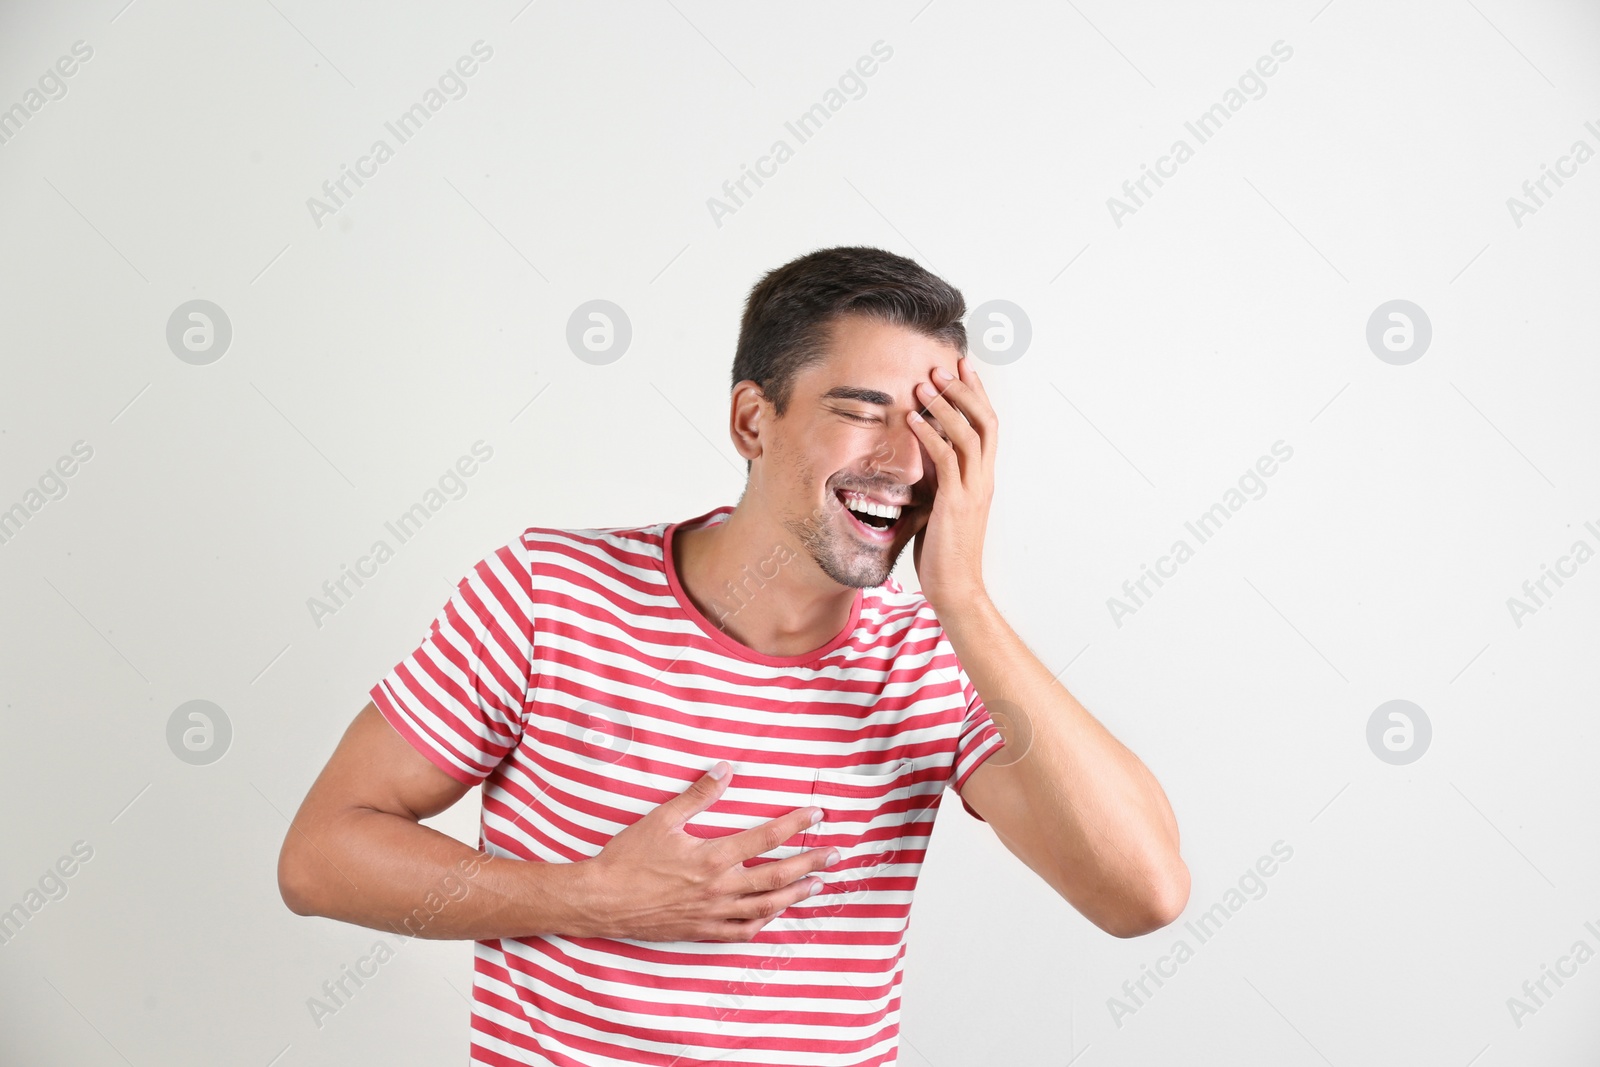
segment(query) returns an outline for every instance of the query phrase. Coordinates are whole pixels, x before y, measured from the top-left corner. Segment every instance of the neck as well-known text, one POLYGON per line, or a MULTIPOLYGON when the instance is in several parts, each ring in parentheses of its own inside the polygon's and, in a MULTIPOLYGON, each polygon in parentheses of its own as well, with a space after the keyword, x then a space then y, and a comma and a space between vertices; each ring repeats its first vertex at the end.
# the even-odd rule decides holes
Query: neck
POLYGON ((760 654, 777 657, 801 655, 829 643, 848 622, 857 590, 840 584, 824 574, 797 539, 776 517, 758 517, 741 504, 719 525, 694 530, 676 529, 672 547, 676 573, 685 593, 703 615, 734 640, 760 654))

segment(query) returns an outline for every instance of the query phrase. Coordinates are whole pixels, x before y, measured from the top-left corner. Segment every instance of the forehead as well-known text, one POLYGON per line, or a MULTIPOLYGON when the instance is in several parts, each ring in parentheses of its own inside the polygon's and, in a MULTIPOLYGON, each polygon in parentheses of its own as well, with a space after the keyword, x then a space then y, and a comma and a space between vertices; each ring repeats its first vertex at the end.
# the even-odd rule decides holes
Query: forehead
POLYGON ((825 359, 804 369, 797 378, 798 393, 818 397, 841 388, 884 394, 880 396, 860 395, 853 397, 871 403, 891 403, 898 399, 910 402, 912 386, 926 379, 936 366, 954 373, 960 353, 954 347, 915 330, 862 315, 846 315, 833 322, 825 359))

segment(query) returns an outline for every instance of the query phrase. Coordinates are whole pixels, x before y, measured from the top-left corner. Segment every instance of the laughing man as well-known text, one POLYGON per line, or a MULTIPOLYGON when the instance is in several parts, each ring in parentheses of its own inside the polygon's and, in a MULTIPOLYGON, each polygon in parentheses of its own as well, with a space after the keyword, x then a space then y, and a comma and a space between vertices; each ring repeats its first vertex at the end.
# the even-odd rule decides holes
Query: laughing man
POLYGON ((1175 921, 1190 890, 1173 811, 1153 775, 1061 686, 1008 625, 987 594, 981 566, 998 440, 998 418, 966 351, 962 294, 912 261, 876 248, 817 250, 766 274, 749 293, 733 366, 729 432, 749 471, 741 499, 685 521, 627 528, 527 528, 473 566, 415 648, 378 682, 303 802, 280 853, 279 886, 289 908, 407 936, 475 941, 472 1064, 878 1067, 896 1062, 903 957, 912 897, 944 788, 1065 900, 1110 935, 1134 938, 1175 921), (483 786, 478 850, 421 824, 483 786), (905 592, 890 573, 908 543, 921 592, 905 592))

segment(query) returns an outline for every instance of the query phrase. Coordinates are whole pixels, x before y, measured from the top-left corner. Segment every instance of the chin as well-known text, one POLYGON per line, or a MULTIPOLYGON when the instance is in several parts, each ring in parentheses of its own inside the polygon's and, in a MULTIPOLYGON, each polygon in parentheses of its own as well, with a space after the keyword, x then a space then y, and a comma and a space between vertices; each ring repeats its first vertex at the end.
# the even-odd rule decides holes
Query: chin
MULTIPOLYGON (((888 543, 876 545, 860 540, 847 527, 833 536, 826 537, 812 554, 821 569, 841 585, 858 588, 869 588, 882 585, 890 576, 908 541, 901 534, 888 543)), ((848 518, 840 517, 839 522, 848 523, 848 518)))
POLYGON ((870 538, 855 529, 855 521, 830 487, 825 499, 807 519, 789 521, 785 523, 820 569, 838 584, 848 588, 872 588, 883 584, 890 576, 902 553, 916 531, 909 524, 915 524, 918 529, 925 517, 916 509, 910 509, 899 518, 893 537, 879 542, 870 538))

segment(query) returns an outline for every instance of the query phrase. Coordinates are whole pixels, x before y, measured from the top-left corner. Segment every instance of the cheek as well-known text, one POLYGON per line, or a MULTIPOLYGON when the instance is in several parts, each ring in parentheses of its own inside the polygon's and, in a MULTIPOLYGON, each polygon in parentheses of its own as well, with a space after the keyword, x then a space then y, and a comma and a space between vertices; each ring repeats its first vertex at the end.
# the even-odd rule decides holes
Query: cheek
POLYGON ((863 467, 863 460, 871 455, 873 444, 867 434, 846 431, 833 433, 825 440, 819 439, 817 451, 813 455, 816 470, 823 473, 826 479, 833 480, 859 472, 863 467))

